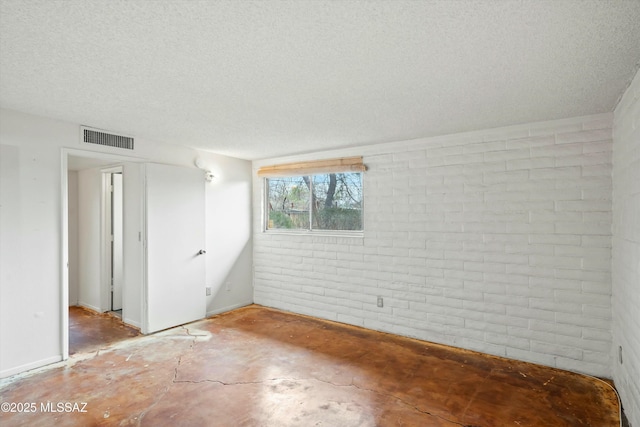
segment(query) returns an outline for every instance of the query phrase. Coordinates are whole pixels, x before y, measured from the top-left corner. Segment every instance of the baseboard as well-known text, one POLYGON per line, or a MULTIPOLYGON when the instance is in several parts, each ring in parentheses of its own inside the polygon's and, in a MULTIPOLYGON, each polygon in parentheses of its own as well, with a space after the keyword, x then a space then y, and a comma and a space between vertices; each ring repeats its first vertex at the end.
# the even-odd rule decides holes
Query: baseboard
POLYGON ((102 310, 98 307, 85 303, 81 302, 80 301, 77 305, 88 309, 97 313, 102 313, 102 310))
POLYGON ((207 311, 206 316, 206 317, 210 317, 214 315, 226 312, 253 304, 252 300, 246 302, 240 303, 224 307, 209 311, 207 311))
POLYGON ((141 329, 141 322, 134 321, 130 319, 124 317, 123 322, 128 325, 136 328, 141 329))
POLYGON ((54 363, 59 362, 63 360, 61 355, 57 355, 44 359, 39 360, 34 362, 22 365, 12 368, 5 370, 0 371, 0 378, 4 378, 24 372, 30 370, 38 368, 54 363))

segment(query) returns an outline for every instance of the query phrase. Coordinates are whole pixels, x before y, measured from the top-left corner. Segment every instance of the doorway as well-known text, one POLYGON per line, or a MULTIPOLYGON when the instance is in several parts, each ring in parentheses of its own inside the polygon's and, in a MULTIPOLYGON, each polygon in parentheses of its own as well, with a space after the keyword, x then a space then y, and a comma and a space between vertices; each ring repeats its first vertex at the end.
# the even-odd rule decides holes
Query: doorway
POLYGON ((69 358, 70 335, 77 332, 77 322, 70 322, 70 307, 77 306, 86 308, 100 317, 116 315, 120 321, 135 328, 140 328, 142 280, 142 204, 141 159, 69 149, 64 149, 62 162, 63 190, 62 211, 63 261, 62 339, 63 359, 69 358))
POLYGON ((201 170, 176 166, 149 163, 142 159, 69 149, 63 149, 62 164, 62 310, 61 332, 63 360, 69 358, 69 305, 80 305, 101 313, 117 308, 119 300, 118 291, 122 294, 122 321, 146 334, 204 318, 206 314, 204 238, 205 220, 205 181, 201 170), (121 175, 122 191, 121 207, 122 215, 122 288, 111 287, 120 267, 111 265, 119 248, 112 246, 111 206, 121 202, 111 200, 111 182, 119 181, 118 171, 121 175), (76 260, 73 256, 71 192, 69 186, 70 172, 77 169, 77 205, 75 214, 78 219, 76 236, 82 244, 76 244, 76 260), (69 301, 74 263, 77 270, 77 304, 69 301), (89 162, 89 171, 71 165, 78 162, 84 167, 89 162), (81 213, 81 209, 87 209, 89 214, 81 213))

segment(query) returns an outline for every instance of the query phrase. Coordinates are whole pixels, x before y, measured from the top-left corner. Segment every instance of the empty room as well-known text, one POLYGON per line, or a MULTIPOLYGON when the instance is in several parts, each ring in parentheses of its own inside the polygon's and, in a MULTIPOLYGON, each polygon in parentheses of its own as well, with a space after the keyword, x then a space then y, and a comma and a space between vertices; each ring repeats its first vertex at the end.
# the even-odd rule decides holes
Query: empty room
POLYGON ((95 0, 0 0, 0 425, 5 426, 418 426, 457 427, 545 426, 640 427, 640 0, 283 1, 95 0))

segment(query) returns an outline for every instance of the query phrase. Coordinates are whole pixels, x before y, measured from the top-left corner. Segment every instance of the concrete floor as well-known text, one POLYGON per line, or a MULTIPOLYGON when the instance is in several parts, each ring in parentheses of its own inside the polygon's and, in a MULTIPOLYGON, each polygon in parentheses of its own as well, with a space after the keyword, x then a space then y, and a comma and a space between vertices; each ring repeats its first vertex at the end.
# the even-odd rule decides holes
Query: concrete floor
POLYGON ((111 313, 99 314, 93 311, 77 306, 69 307, 69 351, 70 355, 77 353, 84 353, 96 351, 115 342, 140 335, 138 330, 123 323, 118 316, 111 313))
MULTIPOLYGON (((35 373, 19 375, 1 383, 0 398, 2 402, 35 404, 35 413, 0 413, 0 426, 88 426, 107 425, 130 426, 442 426, 450 427, 551 426, 619 427, 618 402, 614 391, 604 382, 564 371, 485 355, 269 309, 255 305, 153 335, 130 338, 120 330, 97 349, 94 343, 85 347, 68 361, 35 373)), ((83 339, 80 333, 75 344, 81 349, 83 339)))

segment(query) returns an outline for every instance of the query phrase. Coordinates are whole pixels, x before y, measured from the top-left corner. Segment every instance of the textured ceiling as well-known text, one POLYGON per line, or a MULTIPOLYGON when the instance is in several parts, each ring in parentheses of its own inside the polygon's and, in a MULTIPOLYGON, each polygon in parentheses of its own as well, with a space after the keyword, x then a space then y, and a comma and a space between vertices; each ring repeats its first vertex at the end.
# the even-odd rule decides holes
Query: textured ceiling
POLYGON ((636 69, 640 56, 640 1, 556 1, 190 1, 0 0, 0 103, 2 107, 70 121, 149 139, 186 145, 246 159, 256 159, 340 147, 385 142, 612 111, 636 69))

